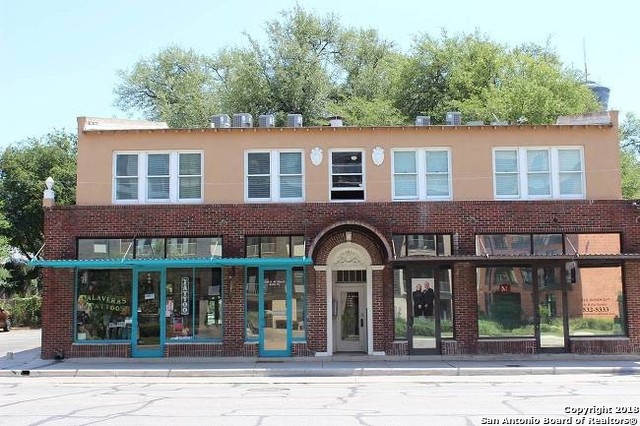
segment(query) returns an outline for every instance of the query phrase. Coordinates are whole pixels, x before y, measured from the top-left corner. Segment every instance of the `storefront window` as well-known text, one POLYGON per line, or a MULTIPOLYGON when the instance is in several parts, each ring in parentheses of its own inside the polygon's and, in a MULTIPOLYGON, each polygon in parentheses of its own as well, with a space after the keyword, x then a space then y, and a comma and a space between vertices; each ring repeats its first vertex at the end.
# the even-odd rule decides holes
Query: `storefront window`
POLYGON ((75 340, 80 341, 111 340, 129 340, 131 336, 131 310, 132 270, 117 270, 79 270, 77 275, 76 298, 76 329, 75 340))
POLYGON ((620 234, 608 233, 603 233, 601 234, 566 234, 566 239, 567 243, 565 249, 567 254, 573 255, 576 254, 621 254, 620 234))
POLYGON ((166 328, 166 340, 217 339, 222 338, 222 274, 220 269, 200 268, 187 268, 183 269, 167 269, 166 302, 165 312, 166 328))
POLYGON ((534 337, 534 321, 535 315, 533 297, 531 286, 531 268, 519 267, 489 267, 485 268, 477 268, 478 316, 479 338, 506 337, 534 337))
POLYGON ((622 267, 583 267, 578 270, 576 282, 568 284, 568 292, 569 332, 572 337, 604 335, 625 335, 624 302, 622 284, 622 267))
POLYGON ((421 234, 410 234, 406 235, 393 235, 393 248, 397 257, 414 256, 450 256, 452 253, 452 239, 451 235, 421 234))
POLYGON ((477 243, 476 252, 479 255, 530 255, 532 250, 531 247, 531 234, 497 234, 495 235, 478 235, 476 241, 477 243))
POLYGON ((394 271, 394 307, 395 329, 395 339, 405 340, 407 337, 407 305, 405 283, 405 273, 404 269, 396 268, 394 271))
POLYGON ((453 317, 452 294, 452 272, 451 268, 444 268, 439 271, 439 294, 440 296, 439 305, 441 332, 441 338, 446 339, 453 339, 453 317))
POLYGON ((295 268, 292 270, 293 286, 292 313, 292 333, 293 339, 302 340, 305 338, 305 296, 306 290, 304 269, 300 268, 295 268))
POLYGON ((247 268, 246 273, 246 283, 245 328, 246 330, 245 335, 247 340, 257 340, 259 333, 259 291, 258 268, 247 268))
POLYGON ((139 259, 146 258, 156 259, 165 257, 165 240, 162 238, 143 238, 136 240, 136 246, 135 257, 139 259))
POLYGON ((196 339, 221 339, 223 336, 223 313, 222 273, 222 269, 196 269, 195 286, 195 324, 194 326, 196 339))
POLYGON ((167 269, 166 284, 166 299, 165 314, 166 326, 165 331, 167 340, 189 339, 193 339, 193 268, 186 269, 167 269))
POLYGON ((121 259, 125 258, 129 259, 133 258, 134 251, 132 245, 134 240, 130 239, 78 239, 78 259, 121 259))
POLYGON ((167 238, 167 258, 196 258, 213 257, 220 258, 222 255, 222 243, 221 238, 167 238))
POLYGON ((259 258, 282 257, 300 257, 304 256, 304 236, 247 236, 245 239, 245 252, 247 258, 259 258))

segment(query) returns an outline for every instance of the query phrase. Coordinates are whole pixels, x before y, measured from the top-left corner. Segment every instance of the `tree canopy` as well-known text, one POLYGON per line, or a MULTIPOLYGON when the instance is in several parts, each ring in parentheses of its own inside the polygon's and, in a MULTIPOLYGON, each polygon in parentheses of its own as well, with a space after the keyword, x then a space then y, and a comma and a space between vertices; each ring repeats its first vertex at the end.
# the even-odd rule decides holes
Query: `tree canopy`
POLYGON ((628 113, 619 128, 619 137, 621 148, 621 165, 622 187, 623 198, 628 199, 640 199, 640 120, 633 113, 628 113))
POLYGON ((46 178, 50 176, 55 180, 54 188, 58 205, 74 204, 76 183, 76 159, 77 139, 75 135, 59 131, 55 131, 40 138, 31 138, 6 148, 0 157, 0 200, 3 200, 2 211, 8 226, 0 229, 0 236, 6 237, 10 246, 17 248, 26 258, 31 258, 43 245, 43 216, 42 201, 46 178))
POLYGON ((392 42, 381 37, 376 29, 346 28, 335 15, 318 16, 297 7, 266 23, 266 35, 260 38, 246 33, 247 46, 222 48, 218 53, 200 54, 173 45, 148 58, 142 58, 129 70, 120 72, 121 81, 115 88, 116 104, 128 111, 141 113, 147 118, 166 121, 171 127, 206 127, 213 114, 247 112, 253 115, 275 114, 280 124, 288 113, 301 113, 307 125, 325 124, 328 116, 341 115, 349 125, 384 125, 412 123, 417 115, 430 115, 434 123, 443 123, 446 111, 461 111, 465 120, 504 121, 524 120, 532 124, 553 122, 558 115, 580 113, 598 110, 597 102, 576 71, 564 67, 550 47, 533 44, 511 47, 496 42, 480 32, 450 35, 443 31, 438 37, 425 34, 417 36, 409 53, 400 52, 392 42))

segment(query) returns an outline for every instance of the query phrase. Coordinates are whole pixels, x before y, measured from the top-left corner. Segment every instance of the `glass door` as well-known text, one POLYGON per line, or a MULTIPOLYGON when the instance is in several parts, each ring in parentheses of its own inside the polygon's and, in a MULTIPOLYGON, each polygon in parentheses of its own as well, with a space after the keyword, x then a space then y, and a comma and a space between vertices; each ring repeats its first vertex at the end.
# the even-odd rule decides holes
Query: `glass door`
POLYGON ((290 270, 283 269, 275 270, 261 270, 260 279, 259 316, 259 356, 291 356, 291 317, 292 307, 290 270))
POLYGON ((564 306, 566 306, 563 292, 564 284, 563 268, 555 266, 542 266, 537 268, 537 303, 538 309, 537 340, 540 351, 564 351, 567 346, 567 335, 564 306))
POLYGON ((337 336, 336 349, 339 352, 366 352, 366 313, 365 284, 360 284, 356 285, 336 285, 337 296, 336 329, 337 336))
POLYGON ((134 302, 132 353, 133 357, 159 357, 163 356, 164 340, 164 313, 165 283, 166 279, 164 270, 139 270, 135 273, 134 286, 134 302))

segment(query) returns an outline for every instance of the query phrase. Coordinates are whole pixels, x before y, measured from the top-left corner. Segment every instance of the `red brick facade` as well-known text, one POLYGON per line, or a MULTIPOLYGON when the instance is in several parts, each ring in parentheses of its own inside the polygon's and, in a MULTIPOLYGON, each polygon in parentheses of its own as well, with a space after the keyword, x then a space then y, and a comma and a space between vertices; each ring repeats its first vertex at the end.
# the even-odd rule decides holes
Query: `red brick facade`
MULTIPOLYGON (((622 233, 622 253, 640 253, 640 227, 636 220, 640 213, 627 201, 585 201, 495 202, 476 202, 324 203, 237 205, 193 205, 75 206, 46 209, 44 258, 49 259, 76 259, 76 238, 122 238, 178 236, 182 237, 219 236, 223 237, 223 258, 244 257, 244 235, 304 235, 314 266, 325 265, 331 249, 345 241, 345 230, 351 231, 351 241, 365 248, 373 264, 381 267, 372 271, 373 351, 399 355, 407 354, 407 343, 394 340, 394 309, 393 272, 389 257, 392 234, 457 234, 454 255, 475 255, 475 235, 483 233, 622 233)), ((68 356, 131 356, 131 347, 126 344, 73 344, 74 274, 71 269, 44 269, 44 288, 42 356, 51 359, 58 351, 68 356)), ((471 262, 458 262, 453 265, 454 340, 442 341, 441 354, 506 353, 532 353, 536 345, 530 340, 495 341, 478 340, 476 274, 476 266, 471 262)), ((224 336, 221 343, 166 344, 164 356, 257 356, 257 345, 244 342, 244 268, 236 267, 224 269, 224 336)), ((628 338, 581 338, 571 341, 570 350, 577 353, 640 352, 640 261, 628 259, 622 262, 628 338)), ((327 351, 327 272, 307 267, 307 297, 306 342, 294 342, 293 356, 307 356, 327 351)))

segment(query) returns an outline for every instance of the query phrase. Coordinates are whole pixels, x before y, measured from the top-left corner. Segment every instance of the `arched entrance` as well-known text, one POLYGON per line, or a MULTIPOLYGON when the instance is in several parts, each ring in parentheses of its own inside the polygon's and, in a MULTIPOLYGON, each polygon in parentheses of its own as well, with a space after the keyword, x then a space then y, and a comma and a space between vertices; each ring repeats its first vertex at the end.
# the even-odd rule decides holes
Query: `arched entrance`
POLYGON ((326 352, 318 355, 331 355, 339 353, 360 353, 372 355, 383 355, 386 343, 383 330, 393 326, 393 314, 392 301, 385 300, 384 295, 383 271, 390 252, 388 244, 381 234, 369 226, 359 223, 340 223, 320 233, 312 245, 310 252, 314 259, 314 268, 316 272, 316 286, 322 289, 326 296, 326 313, 318 312, 325 318, 326 334, 326 352))

